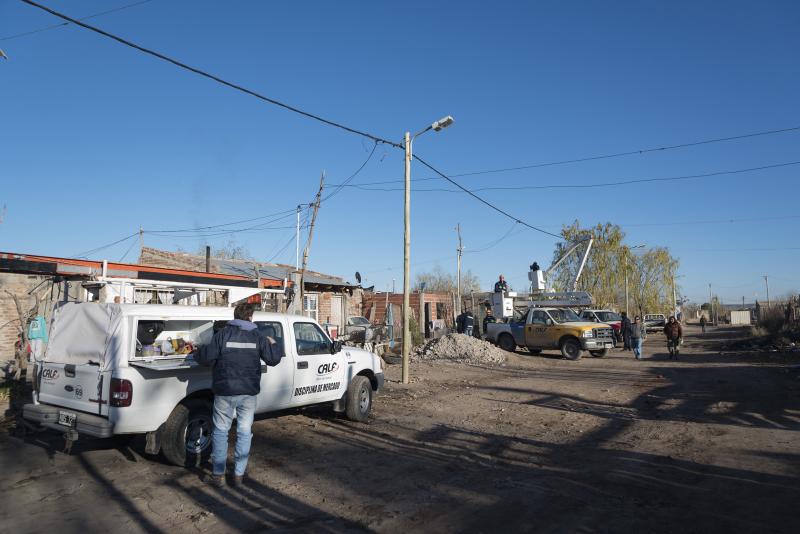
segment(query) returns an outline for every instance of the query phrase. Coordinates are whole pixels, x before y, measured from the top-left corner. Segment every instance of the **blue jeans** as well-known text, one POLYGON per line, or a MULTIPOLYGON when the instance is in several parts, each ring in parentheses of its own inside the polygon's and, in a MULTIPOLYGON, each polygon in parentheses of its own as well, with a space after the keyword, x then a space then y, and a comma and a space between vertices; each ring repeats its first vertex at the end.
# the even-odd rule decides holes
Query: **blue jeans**
POLYGON ((631 345, 634 353, 635 358, 638 360, 642 359, 641 354, 643 342, 642 338, 630 338, 631 345))
POLYGON ((221 475, 225 474, 228 449, 228 435, 235 415, 237 422, 237 435, 234 454, 234 475, 239 476, 244 475, 248 460, 252 435, 251 431, 257 401, 257 397, 253 395, 238 395, 236 396, 215 396, 214 401, 212 443, 212 471, 214 475, 221 475))

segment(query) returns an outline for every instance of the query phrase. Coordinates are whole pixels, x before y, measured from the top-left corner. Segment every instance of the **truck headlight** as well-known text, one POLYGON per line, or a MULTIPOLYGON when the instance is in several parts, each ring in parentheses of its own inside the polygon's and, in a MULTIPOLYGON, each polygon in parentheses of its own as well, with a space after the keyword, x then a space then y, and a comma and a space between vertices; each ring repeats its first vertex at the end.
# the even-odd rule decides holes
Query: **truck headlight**
POLYGON ((588 338, 594 337, 594 334, 592 330, 586 330, 582 332, 583 337, 588 338))

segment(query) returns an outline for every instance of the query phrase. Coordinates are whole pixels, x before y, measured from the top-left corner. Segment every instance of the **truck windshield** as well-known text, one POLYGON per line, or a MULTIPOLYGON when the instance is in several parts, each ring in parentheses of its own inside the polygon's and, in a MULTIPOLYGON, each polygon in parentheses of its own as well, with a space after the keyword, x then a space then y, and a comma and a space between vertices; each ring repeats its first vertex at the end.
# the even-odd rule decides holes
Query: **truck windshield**
POLYGON ((595 313, 601 321, 606 322, 614 322, 621 321, 621 316, 615 312, 605 311, 597 312, 595 313))
POLYGON ((552 318, 556 323, 577 322, 581 320, 576 313, 569 309, 556 309, 554 310, 548 310, 548 312, 552 318))

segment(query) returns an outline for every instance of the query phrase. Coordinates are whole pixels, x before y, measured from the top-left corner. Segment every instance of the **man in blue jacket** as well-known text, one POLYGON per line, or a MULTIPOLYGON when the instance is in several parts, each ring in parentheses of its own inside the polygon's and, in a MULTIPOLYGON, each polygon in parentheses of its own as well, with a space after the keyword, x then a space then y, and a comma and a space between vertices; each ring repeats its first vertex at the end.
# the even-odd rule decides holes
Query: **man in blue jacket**
POLYGON ((219 487, 223 486, 228 449, 228 435, 234 416, 237 421, 237 435, 234 456, 234 485, 241 484, 247 465, 252 435, 251 429, 257 402, 257 395, 260 391, 261 361, 270 366, 276 366, 284 355, 282 349, 272 340, 260 334, 252 319, 254 308, 253 304, 239 304, 234 311, 234 319, 215 334, 209 344, 200 348, 197 360, 200 364, 213 366, 212 390, 214 394, 212 445, 212 475, 207 479, 211 485, 219 487))

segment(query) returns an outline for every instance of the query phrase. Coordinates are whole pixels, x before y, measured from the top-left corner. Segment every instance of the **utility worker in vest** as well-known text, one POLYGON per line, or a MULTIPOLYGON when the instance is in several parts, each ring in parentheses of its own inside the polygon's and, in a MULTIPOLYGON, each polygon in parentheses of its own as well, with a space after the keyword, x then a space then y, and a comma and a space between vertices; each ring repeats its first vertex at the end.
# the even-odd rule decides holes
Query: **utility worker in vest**
POLYGON ((500 274, 498 280, 494 286, 494 293, 503 293, 504 297, 508 292, 508 285, 505 280, 504 275, 500 274))
POLYGON ((234 455, 234 469, 233 484, 238 486, 242 483, 248 461, 252 435, 251 431, 261 380, 261 361, 272 367, 279 363, 284 355, 283 350, 274 340, 259 333, 257 325, 251 322, 255 307, 251 304, 240 304, 235 307, 233 320, 214 334, 211 342, 199 349, 197 359, 200 364, 213 366, 212 389, 214 396, 212 444, 212 473, 206 480, 211 486, 222 487, 225 483, 225 475, 228 450, 228 436, 234 417, 237 421, 237 431, 234 455))

